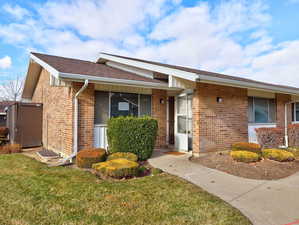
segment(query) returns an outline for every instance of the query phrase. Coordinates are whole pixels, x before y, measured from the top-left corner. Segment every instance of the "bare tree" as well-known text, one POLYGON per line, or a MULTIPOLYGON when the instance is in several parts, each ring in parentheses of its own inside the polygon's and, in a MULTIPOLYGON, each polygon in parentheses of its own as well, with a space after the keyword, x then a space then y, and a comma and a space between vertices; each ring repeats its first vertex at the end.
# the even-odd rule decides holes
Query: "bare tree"
POLYGON ((0 100, 3 101, 19 101, 21 98, 22 91, 24 82, 23 78, 19 76, 17 76, 16 79, 12 80, 5 81, 1 84, 0 85, 0 100))

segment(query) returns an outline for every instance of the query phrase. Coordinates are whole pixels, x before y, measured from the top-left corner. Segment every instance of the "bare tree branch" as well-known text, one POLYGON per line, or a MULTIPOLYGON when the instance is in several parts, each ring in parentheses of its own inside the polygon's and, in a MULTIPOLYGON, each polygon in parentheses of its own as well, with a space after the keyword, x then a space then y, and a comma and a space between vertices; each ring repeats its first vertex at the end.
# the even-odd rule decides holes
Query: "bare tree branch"
POLYGON ((17 76, 15 80, 12 80, 6 81, 2 84, 0 84, 0 100, 3 101, 18 101, 22 98, 21 97, 23 86, 24 81, 22 77, 18 76, 17 76))

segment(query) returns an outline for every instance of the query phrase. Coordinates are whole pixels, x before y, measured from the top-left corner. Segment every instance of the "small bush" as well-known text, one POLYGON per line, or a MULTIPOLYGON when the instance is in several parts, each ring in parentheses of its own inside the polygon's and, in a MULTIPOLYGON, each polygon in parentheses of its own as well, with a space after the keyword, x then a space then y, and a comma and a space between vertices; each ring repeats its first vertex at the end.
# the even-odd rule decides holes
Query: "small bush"
POLYGON ((255 129, 258 141, 258 142, 262 147, 263 148, 277 148, 282 145, 283 145, 284 136, 283 131, 281 128, 257 128, 255 129))
POLYGON ((6 127, 0 127, 0 137, 6 137, 8 135, 9 131, 10 130, 6 127))
POLYGON ((22 148, 20 144, 8 144, 6 145, 5 145, 1 147, 0 148, 0 154, 7 154, 14 153, 18 153, 22 152, 22 148))
POLYGON ((122 158, 132 161, 137 162, 138 158, 135 154, 128 152, 118 152, 116 153, 110 154, 107 159, 107 161, 110 160, 122 158))
POLYGON ((137 155, 139 160, 145 160, 151 157, 155 144, 157 134, 158 124, 156 120, 149 117, 118 117, 116 118, 111 118, 108 122, 108 128, 107 133, 109 148, 109 153, 124 152, 129 152, 133 153, 137 155))
POLYGON ((145 175, 148 170, 146 167, 142 166, 138 168, 138 175, 141 176, 145 175))
POLYGON ((231 156, 235 161, 248 163, 255 162, 259 161, 261 158, 262 157, 258 154, 253 152, 245 151, 231 151, 230 156, 231 154, 231 156))
POLYGON ((93 164, 92 168, 96 170, 100 175, 107 177, 119 178, 130 177, 138 175, 138 170, 139 164, 136 162, 121 158, 117 159, 111 160, 105 162, 93 164))
POLYGON ((155 175, 153 176, 163 173, 163 170, 162 170, 158 168, 153 168, 152 171, 152 175, 155 175))
POLYGON ((77 166, 81 168, 91 168, 92 166, 92 164, 105 161, 106 157, 106 153, 105 149, 97 148, 91 148, 93 149, 88 149, 82 150, 77 154, 76 161, 77 166))
POLYGON ((248 151, 261 154, 261 147, 260 145, 255 143, 239 142, 240 143, 236 143, 232 145, 232 151, 248 151))
POLYGON ((278 149, 264 149, 262 152, 264 158, 281 162, 292 161, 295 159, 294 154, 290 152, 284 150, 278 149))

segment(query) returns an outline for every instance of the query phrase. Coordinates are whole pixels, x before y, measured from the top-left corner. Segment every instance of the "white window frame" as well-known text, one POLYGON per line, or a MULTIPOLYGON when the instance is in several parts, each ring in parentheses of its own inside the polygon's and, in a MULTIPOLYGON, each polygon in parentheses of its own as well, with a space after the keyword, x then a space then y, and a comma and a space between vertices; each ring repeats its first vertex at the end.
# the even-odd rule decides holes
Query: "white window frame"
MULTIPOLYGON (((273 122, 269 122, 270 120, 270 100, 276 100, 272 98, 267 98, 251 96, 248 96, 248 98, 252 98, 253 102, 252 100, 253 121, 255 122, 248 121, 249 124, 276 124, 276 120, 277 120, 276 116, 277 116, 275 112, 275 121, 273 122), (267 116, 268 122, 264 122, 262 123, 256 122, 255 117, 255 102, 254 100, 257 99, 262 99, 267 100, 268 110, 268 114, 267 116)), ((277 108, 277 104, 275 104, 275 108, 277 108)))

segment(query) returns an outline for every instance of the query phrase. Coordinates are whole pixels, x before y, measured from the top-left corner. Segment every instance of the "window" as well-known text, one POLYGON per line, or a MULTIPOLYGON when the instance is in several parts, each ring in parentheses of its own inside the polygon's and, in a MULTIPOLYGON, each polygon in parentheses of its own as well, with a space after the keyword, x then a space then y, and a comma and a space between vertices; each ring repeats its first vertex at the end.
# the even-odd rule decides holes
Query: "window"
POLYGON ((106 124, 110 117, 127 116, 151 116, 151 95, 136 94, 128 93, 109 92, 101 91, 95 91, 95 115, 94 124, 106 124))
POLYGON ((275 99, 270 99, 253 97, 249 97, 248 100, 248 119, 249 123, 275 123, 276 119, 276 108, 275 99))
POLYGON ((292 113, 292 121, 297 122, 299 122, 299 102, 297 103, 293 103, 292 106, 292 110, 293 108, 292 113))

